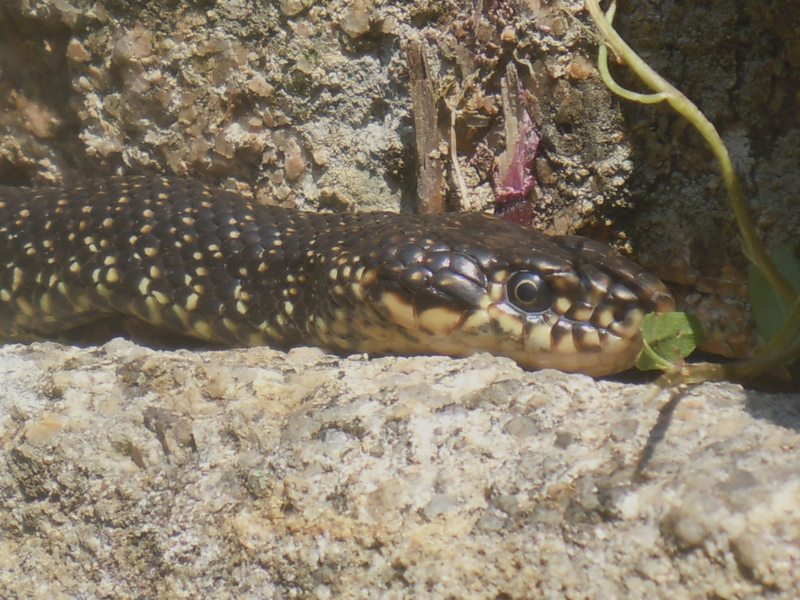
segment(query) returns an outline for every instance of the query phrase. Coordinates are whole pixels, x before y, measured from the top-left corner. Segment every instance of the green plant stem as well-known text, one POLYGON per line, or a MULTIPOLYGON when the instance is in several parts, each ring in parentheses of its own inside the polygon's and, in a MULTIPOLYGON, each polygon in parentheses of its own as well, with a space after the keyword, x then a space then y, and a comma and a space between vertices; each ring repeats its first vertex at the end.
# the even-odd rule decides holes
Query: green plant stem
MULTIPOLYGON (((692 124, 704 138, 717 158, 728 193, 728 202, 734 213, 742 238, 745 252, 766 277, 770 284, 788 304, 793 304, 798 295, 787 279, 782 275, 768 255, 756 231, 737 176, 724 143, 713 125, 693 103, 641 59, 626 43, 613 28, 610 21, 603 13, 597 0, 585 0, 586 6, 603 38, 603 43, 608 45, 656 94, 644 95, 626 90, 612 80, 606 64, 600 67, 601 75, 605 72, 604 81, 612 91, 624 90, 623 97, 648 102, 666 101, 692 124)), ((608 15, 613 17, 615 6, 613 2, 608 15)), ((602 61, 608 56, 604 54, 600 56, 602 61)))
POLYGON ((746 380, 772 369, 778 368, 800 354, 800 340, 796 340, 793 344, 773 352, 764 352, 754 357, 726 364, 714 363, 698 363, 683 365, 678 374, 666 372, 666 376, 669 381, 685 383, 699 383, 709 381, 717 381, 730 380, 739 381, 746 380))
POLYGON ((648 357, 652 360, 656 367, 663 371, 668 371, 674 367, 673 363, 663 357, 653 350, 647 339, 643 337, 642 341, 643 345, 643 350, 648 357))
POLYGON ((793 305, 778 334, 753 357, 725 364, 713 363, 701 363, 685 364, 680 366, 672 365, 672 368, 663 368, 665 373, 662 384, 666 385, 677 383, 698 383, 706 381, 735 380, 745 380, 770 370, 778 369, 787 363, 800 356, 800 338, 798 334, 800 327, 800 297, 793 305))
POLYGON ((777 334, 769 342, 763 350, 765 354, 779 350, 780 348, 788 346, 795 338, 798 338, 798 332, 800 332, 800 297, 798 297, 790 309, 789 313, 777 334))
MULTIPOLYGON (((601 79, 612 92, 630 101, 645 104, 653 104, 668 100, 668 94, 661 92, 657 93, 645 94, 640 93, 629 90, 618 84, 613 78, 608 67, 608 49, 602 42, 599 47, 598 66, 601 75, 601 79)), ((610 26, 613 22, 613 18, 616 10, 616 3, 613 1, 605 15, 610 26)))

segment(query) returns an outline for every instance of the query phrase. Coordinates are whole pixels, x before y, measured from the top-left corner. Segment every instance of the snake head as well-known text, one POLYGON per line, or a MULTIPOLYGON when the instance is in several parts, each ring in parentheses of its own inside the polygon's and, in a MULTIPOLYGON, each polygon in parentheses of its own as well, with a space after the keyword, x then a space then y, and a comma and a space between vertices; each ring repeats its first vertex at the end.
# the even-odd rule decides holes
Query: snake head
POLYGON ((576 236, 549 237, 530 229, 483 215, 474 214, 421 216, 418 228, 387 232, 376 250, 364 252, 359 284, 364 316, 349 325, 362 351, 384 354, 444 354, 460 356, 481 352, 510 357, 525 368, 550 368, 599 376, 613 374, 631 367, 642 345, 640 326, 645 313, 674 311, 674 301, 662 282, 604 244, 576 236))

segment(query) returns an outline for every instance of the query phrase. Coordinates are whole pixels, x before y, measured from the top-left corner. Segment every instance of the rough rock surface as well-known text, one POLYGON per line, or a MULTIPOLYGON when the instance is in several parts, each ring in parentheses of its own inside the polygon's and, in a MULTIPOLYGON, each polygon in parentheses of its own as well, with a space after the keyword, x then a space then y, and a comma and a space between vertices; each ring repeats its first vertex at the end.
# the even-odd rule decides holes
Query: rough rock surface
MULTIPOLYGON (((717 128, 739 173, 756 227, 771 252, 786 251, 800 257, 800 212, 797 207, 800 178, 800 45, 800 12, 792 1, 781 0, 768 4, 750 0, 723 0, 689 6, 657 0, 646 0, 619 6, 619 30, 648 63, 694 101, 717 128)), ((629 189, 632 198, 648 200, 638 208, 630 235, 638 244, 640 262, 652 265, 679 291, 682 283, 686 292, 680 303, 700 318, 711 335, 708 351, 738 356, 748 345, 747 269, 718 169, 699 135, 667 107, 620 103, 628 127, 633 128, 631 158, 635 166, 629 189)), ((616 70, 630 87, 641 90, 641 85, 624 76, 624 70, 616 70)))
POLYGON ((508 360, 481 355, 468 359, 428 358, 343 359, 302 347, 287 354, 267 349, 213 352, 158 352, 115 339, 102 347, 82 350, 48 343, 0 348, 0 596, 26 598, 165 598, 378 597, 579 598, 796 597, 800 588, 800 396, 759 394, 731 384, 701 385, 670 402, 667 394, 654 395, 651 386, 604 381, 552 371, 524 372, 508 360))

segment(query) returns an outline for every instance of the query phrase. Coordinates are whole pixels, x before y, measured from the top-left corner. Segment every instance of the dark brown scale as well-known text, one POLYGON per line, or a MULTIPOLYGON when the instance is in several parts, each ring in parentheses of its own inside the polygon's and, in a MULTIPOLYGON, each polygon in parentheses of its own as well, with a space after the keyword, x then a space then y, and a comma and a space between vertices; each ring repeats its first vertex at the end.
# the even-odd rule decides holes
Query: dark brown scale
POLYGON ((475 283, 474 279, 465 276, 459 271, 439 271, 433 278, 430 285, 439 292, 439 298, 445 297, 445 304, 452 306, 460 310, 467 310, 475 308, 483 294, 484 286, 475 283))
POLYGON ((476 262, 469 257, 461 253, 453 253, 451 260, 451 268, 462 277, 466 278, 482 286, 486 286, 486 276, 476 262))
POLYGON ((584 351, 591 352, 597 352, 601 350, 601 345, 589 342, 590 335, 594 330, 593 326, 583 323, 578 323, 573 325, 572 332, 576 342, 584 348, 584 351))
POLYGON ((453 296, 444 288, 440 285, 445 276, 441 273, 436 273, 433 277, 430 285, 418 291, 411 296, 411 300, 418 313, 429 309, 441 307, 452 307, 455 309, 462 310, 475 307, 471 305, 466 307, 461 303, 455 304, 453 296))
POLYGON ((572 271, 562 271, 547 275, 546 279, 549 285, 559 294, 568 298, 574 302, 584 295, 585 291, 581 284, 581 279, 579 275, 572 271))
POLYGON ((380 265, 378 273, 381 278, 390 279, 399 279, 407 267, 403 262, 393 257, 389 257, 383 259, 380 265))
POLYGON ((409 265, 421 263, 424 259, 425 253, 419 246, 413 244, 409 244, 399 249, 396 255, 396 259, 400 261, 405 265, 409 265))
POLYGON ((582 286, 584 290, 595 290, 598 295, 604 296, 608 294, 608 289, 612 282, 612 279, 606 270, 594 264, 583 263, 577 267, 577 272, 582 282, 582 286))
POLYGON ((399 282, 407 289, 412 292, 422 289, 428 286, 433 275, 429 269, 419 265, 413 265, 406 268, 399 278, 399 282))
POLYGON ((551 338, 554 344, 558 345, 564 338, 572 336, 573 326, 560 319, 552 326, 551 333, 551 338))

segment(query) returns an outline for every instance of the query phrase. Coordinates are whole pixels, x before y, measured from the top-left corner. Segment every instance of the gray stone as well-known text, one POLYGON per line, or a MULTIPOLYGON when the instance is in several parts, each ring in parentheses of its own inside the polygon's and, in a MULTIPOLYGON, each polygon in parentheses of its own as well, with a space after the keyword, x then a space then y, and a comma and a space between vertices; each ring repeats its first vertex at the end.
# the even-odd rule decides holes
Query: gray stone
POLYGON ((464 597, 529 596, 650 597, 654 595, 748 597, 767 593, 788 599, 800 593, 800 395, 768 395, 728 383, 697 385, 682 397, 661 440, 653 443, 651 433, 670 394, 654 394, 653 386, 617 383, 551 371, 524 372, 509 360, 482 356, 467 358, 338 358, 313 349, 159 352, 117 339, 100 348, 78 349, 49 343, 0 348, 0 503, 0 589, 3 597, 350 597, 464 597), (510 391, 504 404, 496 390, 510 391))

